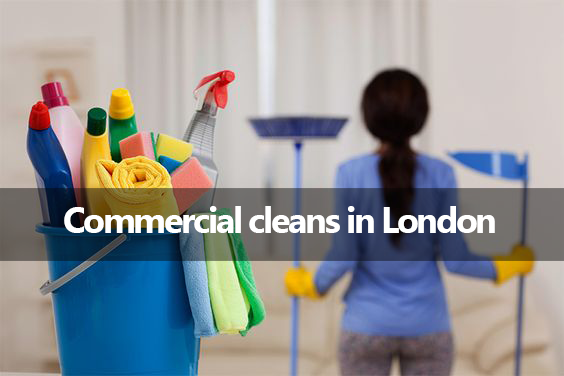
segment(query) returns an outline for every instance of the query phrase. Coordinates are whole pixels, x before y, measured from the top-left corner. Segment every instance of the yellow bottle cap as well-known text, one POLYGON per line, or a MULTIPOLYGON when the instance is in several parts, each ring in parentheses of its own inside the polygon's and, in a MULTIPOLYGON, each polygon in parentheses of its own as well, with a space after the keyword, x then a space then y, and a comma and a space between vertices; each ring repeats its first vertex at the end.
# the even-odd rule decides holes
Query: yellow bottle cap
POLYGON ((123 88, 119 88, 112 91, 109 110, 109 116, 114 119, 126 119, 132 117, 134 114, 134 109, 130 94, 128 90, 123 88))

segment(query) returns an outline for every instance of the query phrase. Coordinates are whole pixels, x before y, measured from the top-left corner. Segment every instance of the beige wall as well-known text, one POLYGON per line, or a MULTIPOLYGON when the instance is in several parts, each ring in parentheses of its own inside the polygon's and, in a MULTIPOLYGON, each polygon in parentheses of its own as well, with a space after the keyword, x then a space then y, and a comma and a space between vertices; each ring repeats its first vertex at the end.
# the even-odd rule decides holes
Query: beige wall
MULTIPOLYGON (((25 150, 29 109, 32 104, 41 99, 40 86, 46 79, 46 74, 52 67, 61 66, 68 68, 76 85, 74 106, 84 122, 86 112, 90 106, 107 104, 111 88, 125 84, 125 19, 123 1, 21 1, 1 0, 0 5, 0 125, 0 187, 35 187, 33 171, 25 150)), ((57 361, 50 300, 40 295, 38 289, 47 278, 47 267, 45 262, 11 262, 1 261, 0 266, 0 355, 0 370, 41 371, 57 369, 57 361)), ((43 247, 34 239, 22 239, 21 247, 43 247)))

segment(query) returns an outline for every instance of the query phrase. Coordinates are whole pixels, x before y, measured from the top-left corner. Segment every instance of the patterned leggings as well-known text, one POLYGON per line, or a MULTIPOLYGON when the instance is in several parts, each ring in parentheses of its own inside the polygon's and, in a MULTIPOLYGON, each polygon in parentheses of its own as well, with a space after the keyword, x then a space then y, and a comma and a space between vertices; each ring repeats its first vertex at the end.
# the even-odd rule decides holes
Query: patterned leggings
POLYGON ((390 372, 393 358, 399 357, 401 375, 406 376, 418 375, 433 376, 444 376, 449 375, 452 367, 454 349, 452 335, 448 332, 438 333, 416 337, 406 337, 374 336, 342 331, 339 346, 339 359, 341 374, 345 376, 370 375, 388 376, 390 372))

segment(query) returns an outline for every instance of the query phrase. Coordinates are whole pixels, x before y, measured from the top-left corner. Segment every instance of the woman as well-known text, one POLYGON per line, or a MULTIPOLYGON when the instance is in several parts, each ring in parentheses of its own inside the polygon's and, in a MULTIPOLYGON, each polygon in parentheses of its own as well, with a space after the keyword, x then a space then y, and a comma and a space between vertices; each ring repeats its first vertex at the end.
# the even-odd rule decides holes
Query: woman
MULTIPOLYGON (((523 246, 515 246, 508 256, 490 258, 473 254, 468 249, 460 233, 452 234, 349 234, 342 231, 334 237, 332 248, 314 276, 308 270, 301 268, 289 270, 285 279, 287 290, 291 295, 316 298, 328 292, 335 282, 348 272, 352 272, 352 278, 344 299, 346 304, 339 347, 340 368, 343 375, 389 375, 393 358, 398 357, 402 375, 449 375, 453 359, 453 343, 447 304, 437 259, 441 258, 448 271, 469 276, 487 279, 501 283, 516 275, 529 273, 533 266, 533 251, 523 246)), ((336 188, 356 188, 338 191, 337 211, 346 215, 348 206, 353 206, 356 214, 370 214, 375 218, 376 228, 382 223, 383 206, 390 207, 392 218, 396 219, 405 214, 447 214, 451 205, 456 205, 456 184, 452 168, 443 162, 416 152, 410 147, 410 139, 423 129, 429 109, 426 88, 416 76, 404 70, 395 69, 381 72, 365 88, 361 106, 365 125, 373 136, 381 142, 376 153, 359 157, 341 165, 337 173, 336 188)))

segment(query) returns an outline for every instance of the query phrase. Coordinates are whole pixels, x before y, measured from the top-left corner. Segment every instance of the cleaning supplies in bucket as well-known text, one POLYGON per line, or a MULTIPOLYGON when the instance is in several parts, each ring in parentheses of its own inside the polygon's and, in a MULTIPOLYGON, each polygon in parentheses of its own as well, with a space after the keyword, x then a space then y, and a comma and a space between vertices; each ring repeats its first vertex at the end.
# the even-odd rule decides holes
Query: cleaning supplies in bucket
MULTIPOLYGON (((29 118, 28 153, 36 171, 39 187, 58 188, 69 195, 52 197, 42 188, 40 192, 47 226, 38 226, 37 230, 45 235, 51 282, 42 289, 46 294, 55 290, 53 301, 62 374, 196 374, 199 354, 199 337, 223 333, 239 333, 243 335, 264 318, 264 307, 256 288, 248 260, 239 235, 197 233, 193 227, 190 234, 155 234, 147 228, 140 234, 122 234, 116 239, 114 234, 73 234, 62 227, 65 212, 77 205, 72 178, 76 178, 66 151, 51 128, 47 106, 38 102, 29 118), (159 262, 144 260, 124 260, 125 255, 142 255, 155 253, 159 262), (118 246, 120 253, 111 253, 118 246)), ((204 196, 208 211, 212 201, 217 169, 210 158, 213 147, 213 129, 217 107, 224 108, 227 98, 226 85, 235 78, 232 72, 226 71, 204 78, 200 84, 212 83, 188 133, 196 145, 151 132, 138 133, 131 97, 126 89, 113 90, 110 104, 108 126, 106 112, 101 107, 89 110, 87 132, 81 131, 81 170, 77 177, 86 194, 82 197, 87 214, 104 215, 177 215, 187 210, 195 214, 193 207, 204 196), (192 154, 192 149, 198 150, 205 163, 192 154)), ((71 111, 58 84, 47 93, 58 113, 71 111)))
POLYGON ((76 205, 76 201, 71 171, 63 149, 51 126, 50 114, 46 105, 42 102, 38 102, 32 108, 30 113, 27 140, 27 151, 36 173, 36 179, 39 190, 40 201, 44 224, 55 226, 63 226, 65 212, 76 205))
MULTIPOLYGON (((75 164, 69 165, 71 179, 79 181, 73 187, 84 185, 85 190, 79 193, 76 200, 79 206, 85 206, 87 214, 94 214, 103 216, 107 214, 171 214, 182 213, 192 208, 203 196, 207 196, 204 212, 208 210, 213 198, 213 189, 217 175, 211 174, 215 178, 210 178, 209 169, 210 161, 202 150, 207 150, 211 153, 213 148, 206 130, 198 121, 215 120, 216 107, 224 107, 227 99, 226 85, 234 79, 234 74, 228 70, 204 78, 198 86, 211 83, 203 103, 200 115, 194 117, 190 132, 191 138, 198 142, 197 147, 205 161, 205 166, 196 158, 191 158, 193 144, 162 134, 156 137, 154 132, 142 132, 138 133, 132 101, 128 90, 122 88, 113 90, 111 95, 108 126, 106 128, 105 111, 99 107, 89 113, 89 128, 84 132, 76 115, 68 105, 68 101, 63 94, 60 83, 49 83, 42 87, 43 96, 48 99, 54 113, 62 124, 70 123, 74 125, 61 126, 61 138, 70 145, 81 145, 81 156, 77 166, 83 159, 87 165, 74 174, 73 168, 76 164, 70 150, 66 156, 68 164, 71 157, 75 164), (122 159, 122 150, 125 157, 146 157, 154 162, 137 159, 118 166, 122 159), (79 141, 72 142, 70 128, 77 130, 77 122, 82 134, 79 141), (155 189, 163 189, 161 199, 155 202, 155 189), (169 190, 174 187, 174 195, 177 205, 173 204, 169 190), (101 194, 97 187, 104 188, 103 193, 104 199, 99 199, 101 194), (114 178, 114 169, 117 173, 122 179, 114 178), (142 191, 136 188, 150 188, 142 191), (110 159, 107 154, 109 148, 110 159)), ((46 214, 46 223, 52 223, 46 214)), ((70 208, 65 204, 63 213, 70 208)), ((58 225, 62 226, 64 221, 57 221, 58 225)), ((37 183, 42 187, 42 182, 37 183)))

